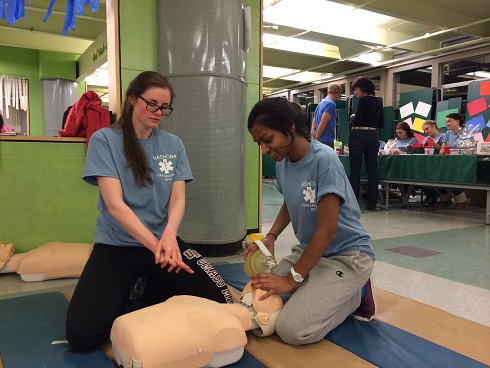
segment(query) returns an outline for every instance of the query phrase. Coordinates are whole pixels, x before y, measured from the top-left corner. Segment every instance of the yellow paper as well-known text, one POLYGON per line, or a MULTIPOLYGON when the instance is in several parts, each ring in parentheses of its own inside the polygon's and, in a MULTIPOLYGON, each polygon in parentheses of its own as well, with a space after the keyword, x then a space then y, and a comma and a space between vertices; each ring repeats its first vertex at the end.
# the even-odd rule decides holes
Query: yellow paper
POLYGON ((422 126, 425 121, 426 120, 424 120, 420 118, 416 117, 414 120, 412 127, 412 131, 413 130, 424 133, 422 126))

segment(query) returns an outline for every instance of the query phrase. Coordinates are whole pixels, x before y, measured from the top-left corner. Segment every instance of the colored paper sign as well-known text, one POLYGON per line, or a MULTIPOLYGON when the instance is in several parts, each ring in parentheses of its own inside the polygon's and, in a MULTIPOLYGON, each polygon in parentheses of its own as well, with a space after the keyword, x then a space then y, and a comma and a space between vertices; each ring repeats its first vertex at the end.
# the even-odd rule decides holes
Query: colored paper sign
POLYGON ((446 122, 445 120, 447 115, 451 113, 459 113, 459 110, 457 109, 449 109, 447 110, 440 111, 437 113, 436 120, 438 129, 439 128, 445 128, 446 126, 446 122))
POLYGON ((481 132, 479 132, 475 134, 473 138, 476 142, 484 142, 484 140, 483 136, 481 132))
POLYGON ((484 97, 482 97, 478 99, 467 104, 467 109, 469 113, 470 116, 472 116, 482 112, 486 110, 487 109, 487 105, 486 101, 484 97))
POLYGON ((481 82, 480 87, 480 96, 490 95, 490 81, 485 81, 487 82, 481 82))
POLYGON ((409 126, 411 129, 413 125, 412 123, 412 119, 410 118, 408 118, 403 121, 406 122, 409 126))
POLYGON ((415 113, 418 115, 425 117, 427 117, 430 111, 431 107, 431 105, 423 102, 421 101, 419 101, 416 108, 415 113))
POLYGON ((484 127, 485 129, 485 121, 483 115, 480 115, 476 117, 465 122, 467 128, 471 131, 481 131, 484 127))
POLYGON ((400 108, 400 115, 401 119, 403 119, 408 116, 414 113, 414 109, 413 104, 414 103, 410 102, 400 108))
POLYGON ((414 135, 416 138, 419 144, 422 144, 423 140, 424 140, 425 136, 415 133, 414 134, 414 135))
POLYGON ((413 130, 424 133, 422 126, 425 121, 426 120, 416 117, 413 123, 412 130, 413 130))

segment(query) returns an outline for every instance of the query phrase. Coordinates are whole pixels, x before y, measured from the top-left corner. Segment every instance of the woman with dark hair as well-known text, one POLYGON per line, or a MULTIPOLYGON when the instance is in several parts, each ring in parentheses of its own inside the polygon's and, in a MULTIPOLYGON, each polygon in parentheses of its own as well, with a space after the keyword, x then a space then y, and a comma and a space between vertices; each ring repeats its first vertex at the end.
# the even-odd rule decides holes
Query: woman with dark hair
POLYGON ((94 133, 89 144, 83 178, 87 183, 98 186, 100 191, 98 207, 100 213, 96 222, 94 248, 79 280, 69 306, 66 325, 66 338, 74 350, 87 350, 95 348, 109 338, 111 327, 115 319, 126 311, 131 287, 141 277, 146 277, 143 299, 144 306, 160 303, 175 295, 194 295, 224 303, 233 301, 231 295, 224 281, 202 256, 178 237, 178 230, 184 214, 185 202, 185 183, 192 180, 192 174, 182 141, 175 135, 158 129, 160 122, 173 111, 171 104, 174 98, 173 89, 165 77, 155 72, 142 72, 132 81, 127 89, 121 117, 113 127, 101 129, 94 133))
POLYGON ((368 77, 360 76, 351 84, 355 95, 359 98, 355 115, 351 125, 351 131, 349 137, 349 152, 350 174, 349 179, 357 199, 359 199, 361 167, 363 155, 364 156, 368 180, 367 209, 371 211, 376 210, 378 195, 378 185, 377 158, 379 150, 379 138, 378 131, 382 129, 384 125, 383 106, 380 100, 375 95, 375 85, 368 77))
POLYGON ((451 113, 446 116, 446 124, 447 130, 444 134, 443 142, 441 146, 441 154, 444 154, 444 147, 457 147, 457 144, 460 138, 459 132, 464 124, 463 117, 458 113, 451 113))
POLYGON ((401 122, 397 124, 395 128, 395 132, 397 136, 395 139, 394 144, 395 147, 404 147, 408 146, 412 144, 416 144, 419 142, 418 141, 407 122, 401 122))
MULTIPOLYGON (((352 313, 356 319, 372 320, 375 310, 370 280, 375 258, 369 236, 360 221, 360 209, 342 165, 334 150, 316 140, 309 141, 309 132, 304 129, 302 114, 299 106, 281 98, 268 98, 256 103, 248 118, 248 129, 254 140, 261 146, 262 152, 277 162, 275 187, 283 194, 284 202, 269 232, 262 241, 272 254, 278 236, 291 223, 299 244, 294 246, 291 253, 281 260, 275 273, 259 273, 251 277, 252 288, 267 290, 262 300, 276 294, 282 297, 284 305, 276 324, 276 332, 282 340, 289 344, 298 345, 316 342, 341 323, 352 313)), ((244 253, 245 258, 251 256, 257 249, 257 244, 251 244, 244 253)))
MULTIPOLYGON (((464 124, 463 117, 458 113, 451 113, 446 116, 446 122, 447 130, 444 134, 443 141, 441 148, 440 153, 444 155, 444 147, 457 147, 457 144, 460 138, 459 132, 464 124)), ((451 208, 457 210, 462 210, 466 208, 467 202, 467 198, 464 191, 460 189, 438 189, 440 196, 439 201, 436 205, 437 208, 446 208, 452 206, 451 208)))

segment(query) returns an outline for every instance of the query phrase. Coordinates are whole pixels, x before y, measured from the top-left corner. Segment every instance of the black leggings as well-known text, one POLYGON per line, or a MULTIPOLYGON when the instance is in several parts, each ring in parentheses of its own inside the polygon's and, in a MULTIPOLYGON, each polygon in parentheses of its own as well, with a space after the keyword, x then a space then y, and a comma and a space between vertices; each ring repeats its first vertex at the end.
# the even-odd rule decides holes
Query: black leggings
POLYGON ((71 347, 76 350, 88 350, 96 348, 109 337, 114 320, 124 312, 131 288, 139 277, 145 276, 147 280, 143 297, 144 304, 148 306, 163 302, 174 295, 190 295, 202 297, 222 303, 232 303, 233 299, 228 287, 215 269, 208 263, 206 259, 179 238, 176 238, 184 261, 195 273, 191 274, 184 271, 168 273, 168 267, 162 269, 159 264, 155 264, 154 253, 145 247, 127 247, 96 244, 79 280, 68 308, 66 327, 66 337, 71 347))

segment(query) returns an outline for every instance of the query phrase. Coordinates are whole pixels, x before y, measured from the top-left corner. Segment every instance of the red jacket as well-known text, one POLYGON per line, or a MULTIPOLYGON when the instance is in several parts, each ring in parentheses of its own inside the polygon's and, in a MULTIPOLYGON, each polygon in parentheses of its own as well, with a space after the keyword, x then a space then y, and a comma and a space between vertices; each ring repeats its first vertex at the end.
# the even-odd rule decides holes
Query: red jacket
POLYGON ((75 102, 68 115, 64 129, 59 131, 59 136, 66 137, 86 137, 88 142, 93 133, 99 129, 110 126, 110 115, 109 111, 101 106, 102 101, 96 93, 92 91, 87 91, 75 102))

